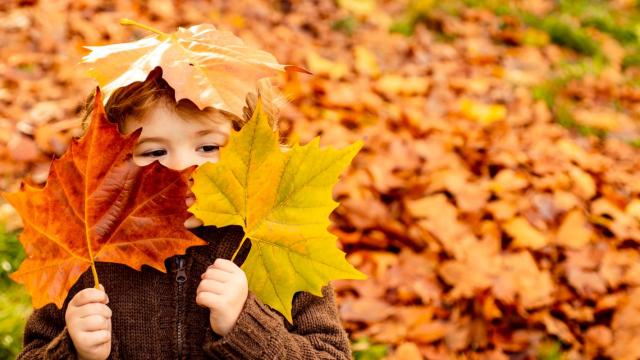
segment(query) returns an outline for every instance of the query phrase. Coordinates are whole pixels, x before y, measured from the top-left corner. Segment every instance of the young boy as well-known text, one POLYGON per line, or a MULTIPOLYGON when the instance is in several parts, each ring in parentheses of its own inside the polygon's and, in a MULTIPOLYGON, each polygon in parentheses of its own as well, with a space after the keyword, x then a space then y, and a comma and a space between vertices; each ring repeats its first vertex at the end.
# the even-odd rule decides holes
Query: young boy
MULTIPOLYGON (((123 264, 97 262, 96 267, 102 283, 99 290, 94 288, 90 269, 84 273, 70 291, 61 310, 50 304, 34 311, 27 322, 24 335, 24 348, 18 359, 216 359, 351 359, 351 351, 348 337, 341 324, 336 307, 332 283, 322 287, 323 298, 304 292, 295 293, 292 311, 294 324, 290 324, 283 316, 260 301, 248 288, 246 275, 240 267, 250 250, 250 242, 245 242, 234 263, 228 260, 239 245, 243 236, 241 226, 205 227, 193 216, 184 224, 209 244, 189 248, 185 255, 173 256, 165 261, 167 274, 145 266, 139 272, 123 264)), ((136 82, 113 93, 105 107, 107 115, 111 121, 117 122, 122 132, 129 133, 142 125, 143 129, 133 154, 134 163, 143 166, 157 160, 169 168, 180 170, 192 165, 218 161, 218 149, 227 142, 231 128, 239 128, 246 120, 209 108, 201 111, 191 101, 183 100, 176 104, 173 90, 162 78, 160 68, 155 68, 144 82, 136 82)))

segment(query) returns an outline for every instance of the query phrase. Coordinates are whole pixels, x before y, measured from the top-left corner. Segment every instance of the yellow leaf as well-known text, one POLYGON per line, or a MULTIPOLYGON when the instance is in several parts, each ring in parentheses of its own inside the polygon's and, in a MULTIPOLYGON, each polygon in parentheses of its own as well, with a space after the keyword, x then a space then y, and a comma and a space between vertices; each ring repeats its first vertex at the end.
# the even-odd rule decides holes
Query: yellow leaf
POLYGON ((334 80, 342 79, 349 71, 348 65, 342 63, 334 62, 319 55, 314 52, 310 52, 307 56, 306 60, 309 67, 313 73, 326 76, 334 80))
POLYGON ((514 238, 513 245, 516 247, 524 247, 534 249, 538 249, 544 247, 549 242, 546 236, 529 224, 529 223, 524 217, 516 217, 505 224, 504 228, 507 233, 514 238))
POLYGON ((570 176, 573 181, 574 187, 574 191, 576 194, 584 199, 590 199, 595 195, 597 191, 595 181, 591 175, 580 168, 573 165, 569 171, 570 176))
POLYGON ((573 114, 575 121, 579 124, 609 131, 613 131, 620 128, 621 125, 630 121, 627 115, 609 109, 592 108, 575 110, 573 114))
POLYGON ((626 213, 640 222, 640 199, 633 199, 626 207, 625 211, 626 213))
POLYGON ((390 359, 398 360, 407 359, 422 359, 423 357, 417 344, 413 342, 403 342, 395 349, 393 357, 390 357, 390 359))
POLYGON ((523 38, 523 43, 527 45, 536 46, 545 46, 550 42, 550 38, 548 33, 534 28, 529 28, 524 31, 523 38))
POLYGON ((219 162, 202 164, 195 172, 193 190, 196 200, 189 210, 206 224, 218 226, 241 225, 245 233, 244 242, 247 238, 251 240, 250 252, 241 267, 246 273, 250 289, 264 302, 280 312, 292 323, 291 309, 293 296, 296 291, 306 291, 322 297, 321 287, 332 279, 366 279, 365 275, 354 268, 345 258, 345 253, 336 247, 336 236, 327 231, 330 222, 328 217, 338 203, 332 199, 332 188, 339 176, 362 146, 362 140, 338 150, 332 148, 320 149, 318 136, 305 146, 295 144, 286 153, 280 149, 277 133, 271 130, 259 99, 254 114, 248 123, 238 132, 233 132, 227 145, 221 148, 219 162))
POLYGON ((392 74, 385 74, 376 81, 374 88, 378 91, 388 96, 399 95, 423 95, 427 93, 431 83, 428 77, 418 76, 404 76, 392 74))
POLYGON ((520 191, 529 186, 529 181, 526 177, 522 172, 517 172, 511 169, 503 169, 496 175, 489 185, 490 190, 500 195, 510 192, 515 192, 520 191))
POLYGON ((338 5, 342 8, 347 10, 351 12, 355 15, 363 17, 373 12, 377 8, 376 0, 338 0, 338 5))
POLYGON ((355 60, 355 67, 357 71, 361 74, 370 76, 375 77, 379 76, 381 71, 376 58, 374 54, 366 48, 362 46, 356 46, 354 50, 355 60))
POLYGON ((575 209, 568 214, 563 221, 558 231, 556 238, 556 243, 560 245, 576 249, 582 248, 590 242, 592 234, 592 231, 582 210, 575 209))
POLYGON ((506 109, 504 105, 498 104, 486 104, 480 103, 468 98, 465 98, 460 101, 460 111, 462 115, 471 120, 477 121, 483 125, 488 125, 497 121, 504 120, 506 116, 506 109))
POLYGON ((409 7, 414 13, 423 14, 428 14, 431 10, 432 12, 435 5, 436 5, 436 1, 434 0, 411 0, 409 3, 409 7))
POLYGON ((121 24, 133 24, 157 33, 136 41, 102 46, 86 46, 91 52, 82 58, 81 63, 91 64, 87 74, 97 80, 104 94, 104 103, 117 88, 139 81, 144 81, 149 73, 157 66, 162 67, 163 77, 175 91, 176 101, 186 98, 192 101, 201 109, 207 106, 230 112, 242 119, 246 93, 256 88, 256 81, 262 78, 274 76, 283 71, 309 72, 296 66, 280 64, 270 53, 249 47, 231 32, 219 30, 210 24, 202 24, 185 28, 179 27, 177 31, 170 35, 123 18, 121 24))

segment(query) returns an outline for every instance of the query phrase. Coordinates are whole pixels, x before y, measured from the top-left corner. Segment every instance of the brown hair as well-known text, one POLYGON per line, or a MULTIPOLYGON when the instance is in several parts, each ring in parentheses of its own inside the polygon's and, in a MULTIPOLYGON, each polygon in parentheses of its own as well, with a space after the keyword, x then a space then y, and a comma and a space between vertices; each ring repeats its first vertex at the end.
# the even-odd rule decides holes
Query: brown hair
MULTIPOLYGON (((247 101, 242 118, 226 111, 210 107, 201 110, 191 100, 183 99, 176 103, 174 90, 162 77, 162 69, 158 66, 151 71, 145 81, 138 81, 117 89, 110 96, 105 106, 105 111, 108 119, 112 122, 118 124, 120 130, 123 130, 125 120, 129 117, 137 117, 142 116, 155 104, 162 103, 169 105, 180 115, 194 115, 199 118, 203 117, 213 119, 213 114, 218 112, 231 121, 234 130, 240 130, 245 123, 251 118, 257 97, 254 93, 247 93, 247 101)), ((85 132, 93 109, 95 93, 93 92, 85 99, 82 121, 82 127, 85 132)), ((277 129, 277 104, 265 104, 272 128, 277 129)))

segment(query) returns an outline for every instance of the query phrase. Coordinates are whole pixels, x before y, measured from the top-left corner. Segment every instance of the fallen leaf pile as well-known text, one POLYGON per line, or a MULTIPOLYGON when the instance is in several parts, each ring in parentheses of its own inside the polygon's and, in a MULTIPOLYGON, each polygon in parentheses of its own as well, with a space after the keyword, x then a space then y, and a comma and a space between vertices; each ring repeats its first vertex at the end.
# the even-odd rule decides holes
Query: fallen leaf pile
MULTIPOLYGON (((319 134, 321 144, 341 148, 364 137, 365 144, 334 191, 334 199, 342 204, 332 213, 335 233, 350 263, 369 276, 367 280, 335 280, 340 314, 351 339, 389 345, 389 359, 447 359, 458 353, 479 359, 533 358, 555 352, 570 358, 637 359, 640 355, 640 198, 640 155, 632 143, 639 138, 640 94, 637 67, 627 66, 620 44, 608 34, 590 27, 590 38, 596 39, 608 59, 601 72, 576 75, 576 67, 566 65, 580 59, 575 50, 558 43, 552 23, 543 23, 553 36, 516 18, 480 8, 462 7, 456 11, 432 10, 428 16, 419 16, 421 1, 214 2, 210 4, 153 0, 144 3, 116 1, 106 5, 85 0, 48 2, 8 7, 0 22, 6 46, 0 49, 0 102, 0 189, 15 190, 21 177, 30 174, 35 182, 45 182, 51 155, 62 153, 71 137, 77 135, 81 100, 94 86, 74 66, 86 53, 81 46, 129 41, 149 35, 146 31, 117 24, 125 16, 167 32, 180 26, 209 22, 276 56, 279 62, 304 66, 315 75, 291 73, 279 78, 283 91, 293 100, 281 110, 280 127, 285 138, 304 144, 319 134), (417 22, 410 37, 388 29, 405 26, 398 19, 417 22)), ((522 5, 543 19, 555 1, 533 0, 522 5)), ((631 6, 622 1, 610 6, 631 6)))

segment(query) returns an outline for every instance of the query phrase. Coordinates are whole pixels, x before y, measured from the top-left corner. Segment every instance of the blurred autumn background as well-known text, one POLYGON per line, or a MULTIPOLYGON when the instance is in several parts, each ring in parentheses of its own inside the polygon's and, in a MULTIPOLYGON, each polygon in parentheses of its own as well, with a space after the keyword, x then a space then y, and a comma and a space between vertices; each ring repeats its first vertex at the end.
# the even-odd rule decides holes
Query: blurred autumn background
MULTIPOLYGON (((319 134, 323 145, 343 146, 363 137, 365 146, 334 191, 341 204, 332 215, 335 233, 350 262, 370 277, 365 281, 335 281, 340 315, 351 339, 355 359, 640 359, 640 77, 640 2, 633 0, 600 1, 352 0, 281 1, 61 0, 5 1, 0 6, 0 191, 15 191, 24 177, 44 184, 51 159, 62 154, 71 138, 80 134, 80 105, 95 85, 76 65, 87 50, 81 46, 131 41, 151 34, 117 23, 123 16, 168 32, 205 21, 235 33, 248 43, 273 53, 281 63, 305 66, 315 75, 286 74, 277 81, 291 100, 281 111, 282 136, 304 142, 319 134)), ((32 308, 25 289, 7 279, 25 256, 19 243, 20 219, 8 204, 0 201, 0 359, 14 358, 21 348, 23 325, 32 308)))

